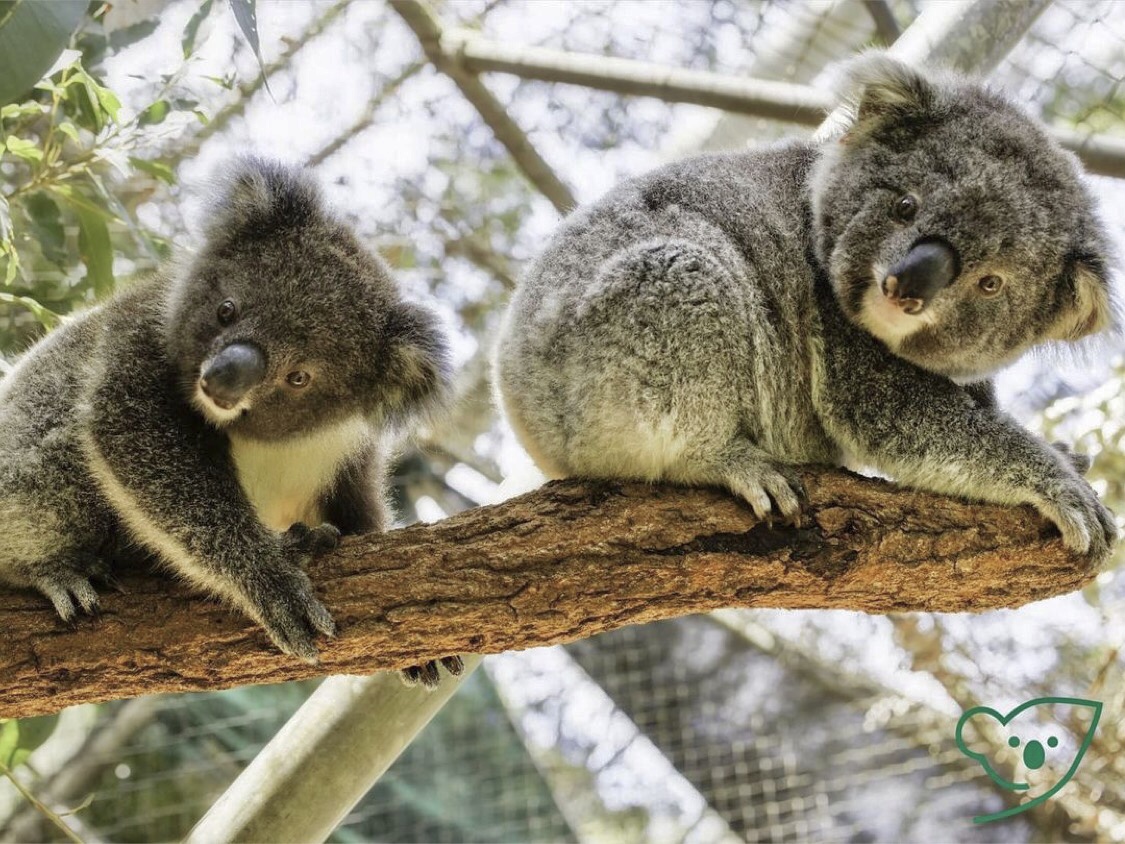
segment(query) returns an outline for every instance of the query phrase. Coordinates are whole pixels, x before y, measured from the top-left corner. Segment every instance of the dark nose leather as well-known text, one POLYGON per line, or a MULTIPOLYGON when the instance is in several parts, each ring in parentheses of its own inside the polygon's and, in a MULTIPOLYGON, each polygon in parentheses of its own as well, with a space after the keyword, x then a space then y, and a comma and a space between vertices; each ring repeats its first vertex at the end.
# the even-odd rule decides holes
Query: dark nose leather
POLYGON ((203 391, 220 405, 232 407, 240 401, 246 393, 264 379, 266 372, 266 363, 264 355, 257 347, 244 343, 235 343, 225 347, 204 365, 200 385, 203 391))
POLYGON ((926 240, 915 244, 903 259, 891 267, 883 283, 883 293, 893 300, 897 300, 908 313, 919 313, 938 292, 951 284, 959 275, 959 256, 949 244, 939 240, 926 240))

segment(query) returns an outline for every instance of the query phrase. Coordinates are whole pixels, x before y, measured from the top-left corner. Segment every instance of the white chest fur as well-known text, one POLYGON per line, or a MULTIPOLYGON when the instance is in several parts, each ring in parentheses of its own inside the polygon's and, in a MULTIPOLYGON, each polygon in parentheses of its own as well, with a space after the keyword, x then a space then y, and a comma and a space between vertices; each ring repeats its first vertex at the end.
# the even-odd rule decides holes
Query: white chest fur
POLYGON ((371 445, 372 431, 363 418, 356 417, 309 435, 275 442, 264 442, 231 437, 231 448, 240 483, 264 524, 275 530, 284 531, 297 521, 316 526, 323 520, 319 499, 329 488, 345 460, 371 445))

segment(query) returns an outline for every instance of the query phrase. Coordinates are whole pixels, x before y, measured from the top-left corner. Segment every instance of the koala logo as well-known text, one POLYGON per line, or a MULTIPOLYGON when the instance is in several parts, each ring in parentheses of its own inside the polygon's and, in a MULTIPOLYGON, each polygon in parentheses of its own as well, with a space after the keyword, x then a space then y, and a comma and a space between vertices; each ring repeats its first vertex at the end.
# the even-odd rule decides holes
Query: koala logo
MULTIPOLYGON (((1055 794, 1072 778, 1092 740, 1102 712, 1103 703, 1079 698, 1045 697, 1025 702, 1004 715, 989 707, 975 707, 963 713, 956 728, 956 744, 964 754, 977 761, 996 784, 1005 790, 1035 794, 1031 800, 997 813, 975 817, 973 823, 984 823, 1009 817, 1041 804, 1055 794), (1068 748, 1061 743, 1060 736, 1065 737, 1067 730, 1051 726, 1052 721, 1042 718, 1048 706, 1065 705, 1090 710, 1089 724, 1080 746, 1068 748), (1018 774, 1021 781, 1011 781, 999 774, 987 754, 995 749, 987 740, 994 736, 1007 736, 1006 745, 1018 753, 1018 760, 1007 762, 1004 767, 1018 774), (976 743, 981 750, 971 750, 964 734, 964 726, 975 719, 974 730, 978 738, 976 743), (1064 774, 1057 773, 1067 764, 1067 756, 1071 752, 1074 756, 1064 774)), ((1002 747, 1001 754, 1011 757, 1002 747)))

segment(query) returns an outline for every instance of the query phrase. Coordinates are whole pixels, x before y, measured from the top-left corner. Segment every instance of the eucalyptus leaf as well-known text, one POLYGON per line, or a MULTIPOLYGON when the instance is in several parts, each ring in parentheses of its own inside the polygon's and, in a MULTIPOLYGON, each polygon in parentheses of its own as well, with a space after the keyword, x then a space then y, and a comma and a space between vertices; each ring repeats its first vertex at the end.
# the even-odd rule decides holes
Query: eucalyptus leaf
POLYGON ((59 268, 65 268, 69 263, 69 255, 66 245, 66 237, 59 207, 53 199, 45 193, 37 192, 28 197, 22 204, 28 218, 30 234, 35 238, 45 259, 59 268))
POLYGON ((104 218, 96 214, 80 210, 78 214, 79 220, 79 249, 82 260, 87 269, 87 280, 99 298, 109 295, 114 289, 113 262, 113 249, 108 227, 104 218))
POLYGON ((97 204, 71 185, 65 184, 53 184, 48 189, 78 213, 86 212, 100 216, 104 221, 113 221, 117 219, 116 215, 109 210, 97 204))
POLYGON ((256 6, 256 0, 229 0, 231 8, 237 23, 248 43, 258 63, 267 92, 273 97, 268 81, 265 75, 265 66, 260 50, 260 43, 257 29, 256 6))
POLYGON ((133 167, 154 177, 170 185, 175 183, 175 176, 173 170, 167 165, 156 161, 132 157, 129 160, 133 167))
POLYGON ((163 122, 170 111, 170 106, 167 100, 158 100, 150 105, 140 113, 138 120, 138 124, 142 126, 147 125, 157 125, 163 122))
POLYGON ((51 328, 58 324, 60 320, 59 316, 35 300, 29 297, 0 292, 0 302, 20 305, 28 309, 44 327, 51 328))
POLYGON ((27 161, 34 162, 42 161, 43 153, 34 141, 18 138, 14 136, 8 136, 6 143, 6 148, 10 153, 27 161))
POLYGON ((186 60, 194 50, 195 44, 200 28, 213 9, 213 0, 205 0, 193 15, 185 28, 182 40, 183 55, 186 60))
POLYGON ((10 764, 14 754, 18 748, 20 731, 18 720, 6 720, 0 723, 0 763, 10 768, 14 766, 10 764))
POLYGON ((5 0, 0 6, 0 105, 12 102, 30 90, 51 68, 66 46, 72 34, 83 20, 88 3, 84 0, 52 0, 48 2, 33 2, 29 0, 5 0))

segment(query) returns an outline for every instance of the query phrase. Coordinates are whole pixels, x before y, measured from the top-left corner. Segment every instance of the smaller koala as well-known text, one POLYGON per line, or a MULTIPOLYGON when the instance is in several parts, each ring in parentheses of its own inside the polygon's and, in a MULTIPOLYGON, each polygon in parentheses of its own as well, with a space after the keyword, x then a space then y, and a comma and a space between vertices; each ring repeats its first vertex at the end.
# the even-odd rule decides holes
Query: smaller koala
MULTIPOLYGON (((222 193, 209 211, 203 249, 180 268, 131 285, 46 336, 26 353, 0 385, 0 515, 6 530, 0 545, 0 581, 42 591, 64 620, 97 609, 98 597, 90 581, 110 576, 114 557, 139 547, 184 579, 240 608, 263 626, 278 648, 305 661, 317 661, 316 637, 335 633, 334 621, 315 595, 302 566, 313 553, 335 546, 339 535, 381 530, 386 527, 385 453, 388 434, 441 405, 450 378, 446 340, 432 312, 404 301, 386 265, 329 212, 309 174, 264 160, 244 158, 224 174, 222 193)), ((436 679, 436 665, 414 669, 415 679, 436 679)))
POLYGON ((1109 555, 1117 533, 1113 517, 1080 473, 1089 462, 1038 439, 996 406, 991 378, 1034 346, 1082 339, 1113 325, 1112 252, 1077 163, 1034 119, 996 92, 965 78, 911 68, 882 54, 867 54, 847 66, 843 98, 852 116, 844 133, 822 142, 789 141, 756 150, 691 157, 625 182, 569 217, 517 289, 499 337, 495 380, 505 413, 521 443, 546 474, 719 485, 744 498, 759 517, 797 518, 803 492, 795 465, 867 465, 913 487, 1003 504, 1031 504, 1058 527, 1066 547, 1100 565, 1109 555))

